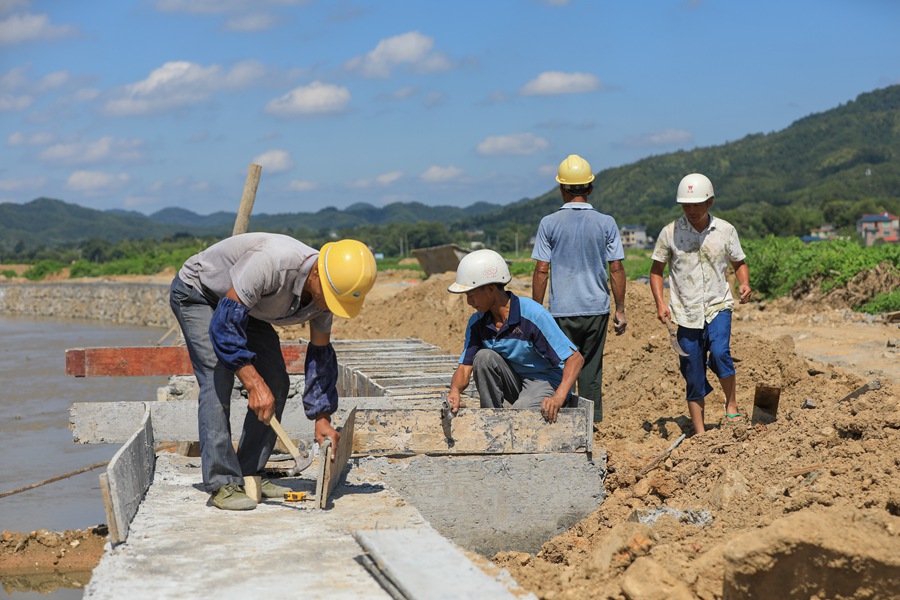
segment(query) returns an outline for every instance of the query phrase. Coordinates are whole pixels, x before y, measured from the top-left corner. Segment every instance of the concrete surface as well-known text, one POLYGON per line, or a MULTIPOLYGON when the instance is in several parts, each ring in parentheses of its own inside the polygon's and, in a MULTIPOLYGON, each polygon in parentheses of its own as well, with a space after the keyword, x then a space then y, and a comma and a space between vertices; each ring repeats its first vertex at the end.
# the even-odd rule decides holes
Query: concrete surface
MULTIPOLYGON (((357 560, 362 551, 352 534, 353 530, 407 528, 429 528, 421 514, 376 479, 362 479, 351 472, 348 483, 336 488, 331 510, 312 509, 312 502, 289 503, 267 500, 252 511, 238 512, 221 511, 208 504, 209 496, 199 489, 200 476, 199 459, 164 453, 157 457, 155 478, 132 523, 127 542, 105 551, 84 594, 86 600, 146 600, 214 597, 219 598, 260 598, 265 597, 351 599, 374 599, 390 597, 357 560)), ((314 479, 288 478, 277 481, 297 491, 314 492, 314 479)))

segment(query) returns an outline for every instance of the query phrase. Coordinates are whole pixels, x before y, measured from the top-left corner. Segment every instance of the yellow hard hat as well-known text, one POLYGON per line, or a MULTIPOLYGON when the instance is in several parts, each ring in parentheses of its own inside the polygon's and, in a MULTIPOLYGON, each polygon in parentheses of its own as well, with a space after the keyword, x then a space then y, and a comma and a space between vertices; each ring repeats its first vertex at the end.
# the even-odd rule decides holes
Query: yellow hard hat
POLYGON ((564 185, 585 185, 591 183, 594 179, 594 175, 588 162, 579 156, 574 154, 569 156, 560 163, 557 176, 556 181, 564 185))
POLYGON ((374 285, 377 268, 374 256, 367 246, 357 240, 346 239, 325 244, 319 252, 318 261, 319 278, 328 309, 335 315, 346 318, 356 317, 361 310, 365 296, 374 285))

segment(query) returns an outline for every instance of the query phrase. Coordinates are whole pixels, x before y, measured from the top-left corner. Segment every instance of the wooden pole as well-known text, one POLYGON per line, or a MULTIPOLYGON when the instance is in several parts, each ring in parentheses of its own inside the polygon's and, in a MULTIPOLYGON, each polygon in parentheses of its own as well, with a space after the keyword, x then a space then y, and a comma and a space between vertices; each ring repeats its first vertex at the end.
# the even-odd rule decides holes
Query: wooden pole
POLYGON ((85 472, 108 465, 109 461, 104 461, 65 474, 53 477, 37 483, 32 484, 6 492, 0 493, 0 498, 2 498, 26 491, 51 483, 85 472))
POLYGON ((260 177, 261 170, 261 166, 257 164, 251 164, 248 173, 232 235, 237 235, 247 232, 250 218, 260 177))

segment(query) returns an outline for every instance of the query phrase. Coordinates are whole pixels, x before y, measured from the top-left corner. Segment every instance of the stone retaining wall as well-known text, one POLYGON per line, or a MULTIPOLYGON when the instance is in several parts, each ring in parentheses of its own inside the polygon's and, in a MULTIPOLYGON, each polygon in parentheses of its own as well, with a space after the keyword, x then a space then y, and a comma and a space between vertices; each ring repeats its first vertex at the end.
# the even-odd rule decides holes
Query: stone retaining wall
POLYGON ((69 318, 100 320, 111 323, 168 328, 176 323, 168 303, 169 286, 164 284, 150 284, 105 282, 98 283, 20 284, 0 284, 0 314, 15 316, 69 318))

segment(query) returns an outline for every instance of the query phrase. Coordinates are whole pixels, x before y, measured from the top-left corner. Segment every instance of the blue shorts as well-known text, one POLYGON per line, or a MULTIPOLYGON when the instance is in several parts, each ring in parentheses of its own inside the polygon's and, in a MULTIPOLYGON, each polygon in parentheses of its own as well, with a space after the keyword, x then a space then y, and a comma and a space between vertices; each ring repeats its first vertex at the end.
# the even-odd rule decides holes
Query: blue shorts
POLYGON ((677 336, 680 346, 689 356, 680 357, 680 370, 686 382, 686 401, 702 401, 713 389, 706 376, 707 365, 720 380, 734 375, 735 371, 730 349, 732 310, 723 310, 702 329, 692 329, 679 326, 677 336))

